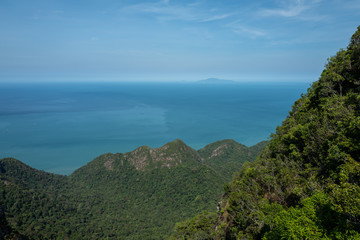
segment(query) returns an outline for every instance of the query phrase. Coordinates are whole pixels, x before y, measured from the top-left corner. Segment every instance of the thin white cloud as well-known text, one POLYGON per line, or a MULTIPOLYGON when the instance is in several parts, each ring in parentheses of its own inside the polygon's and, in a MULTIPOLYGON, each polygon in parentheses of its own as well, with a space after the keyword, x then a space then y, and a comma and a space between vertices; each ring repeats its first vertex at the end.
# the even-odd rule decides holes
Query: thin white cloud
POLYGON ((292 1, 287 1, 287 4, 283 4, 285 5, 281 8, 268 9, 264 9, 262 10, 258 13, 262 16, 275 16, 290 17, 294 17, 298 16, 302 13, 309 8, 309 5, 306 5, 304 0, 290 0, 292 1))
POLYGON ((164 0, 159 2, 143 3, 127 6, 121 9, 128 13, 138 14, 141 13, 155 14, 153 16, 159 20, 166 21, 175 20, 184 21, 188 21, 207 22, 221 20, 231 16, 231 14, 225 14, 227 13, 213 15, 215 14, 212 12, 201 10, 198 8, 199 2, 196 2, 196 4, 176 5, 170 4, 170 0, 164 0))
POLYGON ((207 22, 220 20, 225 19, 231 16, 231 14, 224 14, 220 15, 216 15, 208 18, 206 18, 200 21, 203 22, 207 22))
POLYGON ((263 30, 247 26, 242 25, 238 23, 233 23, 228 26, 233 29, 231 30, 236 34, 244 36, 255 39, 256 38, 263 37, 267 36, 267 33, 263 30))
MULTIPOLYGON (((258 12, 259 15, 265 17, 271 16, 290 17, 301 17, 306 12, 308 12, 316 8, 318 4, 322 2, 324 0, 282 0, 280 3, 280 7, 276 8, 263 9, 258 12)), ((317 16, 308 16, 302 19, 305 20, 312 20, 310 19, 316 20, 320 18, 317 16)))
POLYGON ((162 2, 150 3, 142 3, 125 7, 121 10, 131 13, 135 14, 142 13, 147 13, 154 14, 155 17, 162 20, 183 20, 187 21, 196 19, 196 15, 195 17, 190 8, 188 8, 180 6, 173 6, 169 4, 169 1, 160 1, 162 2))

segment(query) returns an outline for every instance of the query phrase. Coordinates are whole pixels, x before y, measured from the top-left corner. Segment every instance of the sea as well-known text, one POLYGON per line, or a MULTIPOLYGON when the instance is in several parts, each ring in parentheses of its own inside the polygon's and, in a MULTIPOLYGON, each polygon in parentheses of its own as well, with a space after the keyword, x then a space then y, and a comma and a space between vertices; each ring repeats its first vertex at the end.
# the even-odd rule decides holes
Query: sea
POLYGON ((68 175, 78 168, 85 165, 99 155, 106 153, 123 153, 131 151, 144 144, 154 149, 178 138, 194 149, 199 149, 212 142, 224 139, 233 139, 249 147, 263 140, 268 140, 271 135, 287 116, 295 100, 310 87, 310 82, 245 82, 220 84, 179 82, 175 83, 99 83, 0 83, 0 158, 13 157, 36 169, 59 174, 68 175))

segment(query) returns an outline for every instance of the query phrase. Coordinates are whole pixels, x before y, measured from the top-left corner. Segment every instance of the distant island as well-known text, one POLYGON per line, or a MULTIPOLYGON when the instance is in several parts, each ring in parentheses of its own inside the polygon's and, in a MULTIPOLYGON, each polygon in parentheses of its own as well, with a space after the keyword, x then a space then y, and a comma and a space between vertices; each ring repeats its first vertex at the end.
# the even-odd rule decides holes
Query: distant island
POLYGON ((200 80, 195 83, 199 83, 214 84, 221 84, 219 83, 223 84, 234 83, 236 82, 231 80, 226 80, 215 78, 208 78, 206 79, 200 80))

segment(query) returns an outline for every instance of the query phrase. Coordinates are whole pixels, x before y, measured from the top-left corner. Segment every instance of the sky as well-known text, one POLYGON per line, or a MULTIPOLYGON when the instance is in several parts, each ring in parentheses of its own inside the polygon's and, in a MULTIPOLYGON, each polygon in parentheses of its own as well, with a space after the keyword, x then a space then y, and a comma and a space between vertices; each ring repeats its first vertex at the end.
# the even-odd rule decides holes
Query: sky
POLYGON ((332 56, 341 48, 346 48, 350 38, 360 23, 360 0, 220 0, 140 0, 0 0, 0 82, 53 81, 193 81, 213 77, 238 81, 316 81, 320 75, 328 58, 332 56))

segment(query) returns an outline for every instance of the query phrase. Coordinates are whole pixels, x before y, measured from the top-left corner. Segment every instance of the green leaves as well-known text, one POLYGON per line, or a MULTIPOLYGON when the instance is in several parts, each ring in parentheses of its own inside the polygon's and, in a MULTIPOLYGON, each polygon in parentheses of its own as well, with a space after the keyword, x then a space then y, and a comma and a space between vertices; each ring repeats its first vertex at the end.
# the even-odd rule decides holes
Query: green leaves
POLYGON ((320 220, 318 215, 325 214, 323 209, 327 208, 328 200, 326 194, 318 193, 309 198, 304 199, 301 204, 301 207, 292 207, 287 210, 283 210, 275 217, 273 221, 274 228, 270 231, 266 233, 263 239, 328 239, 324 230, 319 224, 320 220))
MULTIPOLYGON (((47 173, 33 169, 14 159, 0 159, 0 206, 6 206, 9 222, 20 231, 35 239, 161 239, 170 235, 174 224, 205 210, 210 210, 216 207, 217 199, 221 196, 223 184, 246 160, 254 160, 264 144, 249 148, 232 140, 225 140, 211 144, 200 151, 195 150, 187 146, 180 139, 155 149, 143 146, 127 154, 105 154, 97 158, 67 177, 47 173), (230 157, 227 161, 223 161, 225 157, 230 157)), ((193 231, 198 239, 204 238, 211 233, 206 227, 214 224, 217 214, 207 214, 196 219, 184 227, 179 227, 178 237, 193 231), (198 226, 193 230, 192 225, 198 226)))
POLYGON ((330 58, 319 80, 313 84, 306 94, 296 101, 289 115, 277 129, 271 140, 255 162, 244 164, 240 172, 236 174, 232 182, 226 185, 226 191, 222 203, 218 226, 222 226, 220 235, 230 239, 359 239, 360 219, 360 118, 360 25, 358 30, 353 36, 347 49, 342 49, 334 56, 330 58))
POLYGON ((204 212, 201 214, 197 215, 194 217, 188 220, 181 222, 177 223, 175 227, 174 232, 170 238, 171 239, 207 239, 211 239, 216 236, 215 235, 215 230, 213 227, 215 224, 217 220, 217 214, 215 213, 204 212))
POLYGON ((341 212, 337 211, 337 206, 332 201, 331 197, 323 192, 317 192, 311 197, 303 199, 300 205, 296 207, 292 207, 286 210, 281 211, 273 220, 273 228, 263 236, 263 240, 272 239, 355 239, 360 236, 359 232, 349 224, 347 222, 347 217, 341 212))

